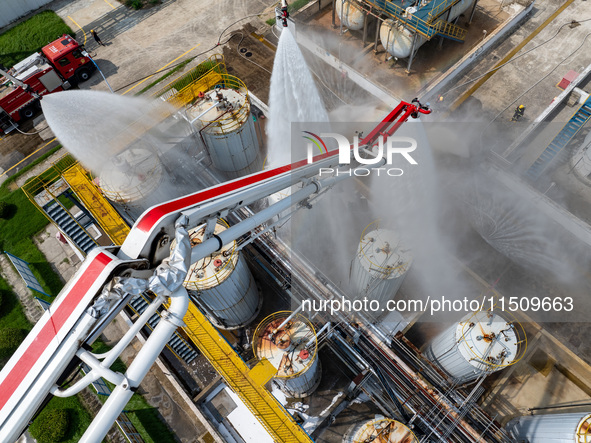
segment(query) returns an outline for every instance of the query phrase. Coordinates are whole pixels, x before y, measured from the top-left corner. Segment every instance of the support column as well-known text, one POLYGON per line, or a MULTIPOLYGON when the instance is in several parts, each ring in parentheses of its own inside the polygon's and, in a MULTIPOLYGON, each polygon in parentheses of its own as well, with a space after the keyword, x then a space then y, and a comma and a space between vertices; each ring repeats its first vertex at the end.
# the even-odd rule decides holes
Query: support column
POLYGON ((468 24, 471 24, 472 22, 475 11, 476 6, 478 2, 478 0, 474 0, 473 6, 470 15, 469 19, 468 24))
POLYGON ((333 0, 332 3, 332 25, 333 29, 336 28, 335 17, 336 10, 335 10, 336 5, 336 1, 339 1, 337 0, 333 0))
POLYGON ((418 33, 415 32, 414 35, 410 54, 408 63, 406 71, 408 75, 409 73, 410 75, 410 71, 414 57, 416 51, 415 50, 416 42, 418 37, 418 33))
MULTIPOLYGON (((451 13, 451 6, 447 11, 446 17, 445 18, 445 22, 449 22, 449 20, 451 13)), ((443 45, 444 37, 440 35, 440 39, 438 44, 438 48, 441 49, 443 45)))
POLYGON ((378 43, 379 33, 381 22, 380 18, 377 18, 376 21, 376 31, 374 45, 374 54, 376 54, 379 52, 377 51, 378 43))
POLYGON ((362 42, 362 46, 364 49, 366 45, 367 33, 368 23, 370 15, 368 14, 366 14, 364 22, 363 33, 362 42))

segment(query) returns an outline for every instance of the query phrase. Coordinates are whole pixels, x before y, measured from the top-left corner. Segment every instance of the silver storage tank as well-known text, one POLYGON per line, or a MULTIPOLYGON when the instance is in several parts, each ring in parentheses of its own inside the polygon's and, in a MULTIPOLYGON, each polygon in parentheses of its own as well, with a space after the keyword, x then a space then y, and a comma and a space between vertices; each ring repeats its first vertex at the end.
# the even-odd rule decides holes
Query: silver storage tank
POLYGON ((132 147, 124 150, 115 156, 109 159, 109 163, 102 169, 98 178, 98 185, 105 197, 112 201, 132 208, 145 209, 150 203, 150 199, 163 181, 164 173, 163 167, 159 157, 150 150, 138 147, 132 147))
POLYGON ((296 314, 289 311, 280 311, 267 317, 260 323, 255 331, 253 339, 253 347, 255 355, 258 359, 266 358, 277 370, 274 379, 285 394, 293 398, 302 398, 311 395, 320 384, 321 374, 321 365, 317 355, 317 339, 315 329, 309 320, 300 314, 296 314))
POLYGON ((420 443, 415 434, 405 425, 398 421, 378 415, 376 415, 374 419, 354 425, 343 435, 343 443, 363 443, 367 442, 382 443, 420 443))
POLYGON ((527 416, 520 417, 512 420, 507 424, 506 428, 515 440, 519 442, 526 441, 530 443, 591 443, 591 414, 587 413, 570 413, 566 414, 550 414, 527 416))
MULTIPOLYGON (((225 245, 218 251, 207 257, 192 264, 183 285, 189 290, 193 291, 199 302, 206 306, 208 316, 214 325, 223 329, 234 329, 243 327, 251 322, 257 316, 262 304, 262 299, 259 295, 255 280, 236 247, 235 241, 225 245)), ((206 226, 204 225, 189 230, 192 247, 202 242, 205 234, 206 226)), ((216 225, 213 234, 218 234, 226 229, 228 225, 220 219, 216 225)), ((174 248, 174 240, 170 248, 174 248)))
POLYGON ((259 144, 250 110, 250 105, 247 88, 242 81, 235 77, 224 74, 221 81, 211 90, 207 92, 186 110, 188 119, 197 127, 215 167, 230 177, 236 177, 258 172, 262 169, 262 164, 259 154, 259 144))
MULTIPOLYGON (((415 35, 413 31, 405 27, 400 22, 390 19, 384 20, 380 28, 380 41, 388 53, 398 58, 406 58, 410 55, 415 35)), ((452 7, 448 18, 447 13, 441 14, 448 19, 446 21, 450 22, 467 10, 472 4, 474 0, 461 0, 452 7)), ((414 49, 416 50, 428 40, 424 37, 418 34, 414 49)), ((411 15, 416 11, 416 7, 408 7, 406 10, 406 15, 411 15)), ((441 18, 436 20, 432 26, 436 26, 438 22, 445 21, 441 18)))
POLYGON ((335 0, 336 14, 343 25, 350 30, 359 30, 363 29, 366 16, 365 12, 352 0, 335 0))
POLYGON ((458 324, 454 325, 437 336, 424 352, 425 356, 442 369, 459 383, 465 383, 473 380, 484 374, 498 371, 514 363, 519 359, 524 348, 525 338, 521 339, 520 336, 523 330, 518 323, 507 322, 504 318, 497 314, 487 311, 480 311, 466 315, 458 324))
POLYGON ((381 228, 374 222, 366 227, 363 231, 359 245, 351 267, 351 282, 354 293, 354 298, 362 298, 366 296, 372 300, 378 300, 383 307, 388 300, 392 300, 401 285, 412 262, 410 250, 402 245, 399 238, 394 231, 381 228))

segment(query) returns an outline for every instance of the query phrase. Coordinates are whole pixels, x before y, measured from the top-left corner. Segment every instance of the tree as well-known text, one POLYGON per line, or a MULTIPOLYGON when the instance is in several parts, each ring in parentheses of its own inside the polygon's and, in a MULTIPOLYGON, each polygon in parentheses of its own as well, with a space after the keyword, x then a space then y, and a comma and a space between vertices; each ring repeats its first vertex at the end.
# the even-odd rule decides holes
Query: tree
POLYGON ((63 409, 55 409, 49 410, 45 409, 37 416, 29 428, 29 431, 32 437, 36 439, 38 443, 55 443, 63 441, 67 434, 70 424, 68 411, 63 409))
POLYGON ((22 342, 27 333, 23 330, 18 328, 4 328, 0 330, 0 359, 4 359, 10 357, 22 342))

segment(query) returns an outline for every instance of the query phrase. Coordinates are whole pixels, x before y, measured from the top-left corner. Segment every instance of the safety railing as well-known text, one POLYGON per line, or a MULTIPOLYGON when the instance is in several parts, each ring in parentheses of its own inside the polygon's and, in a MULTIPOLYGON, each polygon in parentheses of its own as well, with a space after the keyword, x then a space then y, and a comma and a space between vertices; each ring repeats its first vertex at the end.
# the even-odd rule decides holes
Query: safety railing
POLYGON ((295 422, 293 418, 264 386, 277 371, 266 358, 250 369, 225 339, 213 326, 194 304, 190 303, 188 311, 184 318, 186 325, 185 329, 186 333, 225 381, 240 398, 276 442, 305 443, 312 443, 311 437, 295 422))
POLYGON ((162 97, 166 100, 170 96, 185 88, 188 85, 201 78, 206 74, 214 72, 220 74, 227 74, 227 71, 223 55, 221 54, 214 54, 194 68, 182 76, 170 82, 165 86, 152 95, 158 97, 162 97))
POLYGON ((128 225, 96 187, 89 177, 88 174, 79 163, 76 163, 63 172, 62 175, 78 198, 92 214, 98 223, 115 245, 122 245, 130 230, 128 225))
POLYGON ((444 12, 449 9, 455 4, 461 0, 432 0, 431 3, 434 3, 429 12, 427 16, 427 22, 430 22, 441 15, 444 12))

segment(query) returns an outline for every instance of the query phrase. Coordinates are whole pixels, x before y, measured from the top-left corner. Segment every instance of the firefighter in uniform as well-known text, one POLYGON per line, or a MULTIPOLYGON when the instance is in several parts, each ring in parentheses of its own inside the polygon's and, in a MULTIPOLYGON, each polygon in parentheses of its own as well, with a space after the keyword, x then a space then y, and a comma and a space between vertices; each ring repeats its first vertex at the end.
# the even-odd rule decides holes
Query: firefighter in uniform
POLYGON ((519 121, 524 115, 525 109, 527 108, 523 105, 519 105, 515 110, 514 114, 511 120, 512 121, 519 121))

